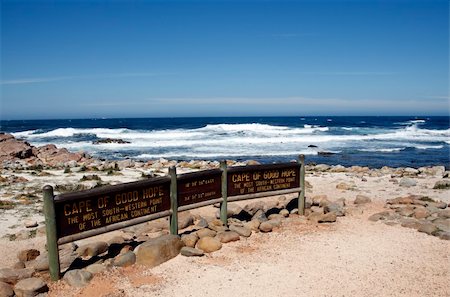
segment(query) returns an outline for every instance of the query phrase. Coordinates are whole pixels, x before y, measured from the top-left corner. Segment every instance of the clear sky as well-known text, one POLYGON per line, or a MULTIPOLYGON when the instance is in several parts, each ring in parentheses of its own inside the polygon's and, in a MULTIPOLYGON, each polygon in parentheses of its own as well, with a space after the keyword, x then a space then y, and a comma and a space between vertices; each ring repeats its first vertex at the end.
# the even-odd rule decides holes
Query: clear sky
POLYGON ((312 115, 449 115, 449 4, 448 0, 332 1, 52 1, 15 1, 1 0, 1 119, 21 119, 119 117, 312 115))

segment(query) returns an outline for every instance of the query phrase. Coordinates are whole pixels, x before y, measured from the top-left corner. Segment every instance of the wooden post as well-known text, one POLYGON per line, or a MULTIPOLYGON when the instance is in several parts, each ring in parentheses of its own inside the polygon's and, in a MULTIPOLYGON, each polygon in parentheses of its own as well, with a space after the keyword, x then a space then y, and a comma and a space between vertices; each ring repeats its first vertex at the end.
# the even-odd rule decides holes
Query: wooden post
POLYGON ((300 215, 304 215, 305 213, 304 208, 305 210, 305 157, 303 154, 299 156, 299 161, 301 166, 300 169, 300 177, 299 175, 300 182, 300 186, 301 190, 298 197, 298 214, 300 215))
POLYGON ((222 198, 223 200, 221 204, 220 213, 220 218, 224 225, 227 225, 227 163, 225 160, 220 162, 220 169, 222 170, 221 187, 222 198))
POLYGON ((169 168, 169 173, 171 180, 170 188, 170 192, 171 210, 172 212, 170 216, 170 233, 176 235, 178 235, 178 219, 177 186, 177 177, 176 168, 177 167, 173 166, 169 168))
POLYGON ((47 244, 49 264, 49 270, 52 281, 56 281, 60 279, 60 267, 58 245, 57 240, 56 219, 54 203, 54 196, 52 186, 47 185, 43 188, 44 204, 44 210, 46 229, 47 244))

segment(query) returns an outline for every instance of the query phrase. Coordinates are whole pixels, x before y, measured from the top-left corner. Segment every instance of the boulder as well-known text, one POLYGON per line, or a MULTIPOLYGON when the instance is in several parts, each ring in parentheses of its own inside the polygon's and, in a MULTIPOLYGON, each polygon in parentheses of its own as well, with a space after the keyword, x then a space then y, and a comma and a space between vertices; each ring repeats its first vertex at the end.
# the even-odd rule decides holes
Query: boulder
POLYGON ((204 252, 202 250, 191 247, 188 247, 186 246, 182 248, 180 252, 181 254, 182 255, 188 257, 199 256, 203 256, 204 254, 204 252))
POLYGON ((0 282, 4 282, 10 284, 16 284, 19 280, 27 278, 29 278, 33 275, 34 271, 34 269, 28 268, 22 269, 2 268, 0 270, 0 282))
POLYGON ((222 221, 218 219, 215 219, 208 223, 208 228, 217 232, 226 231, 228 228, 225 226, 224 225, 222 221))
POLYGON ((450 232, 450 219, 437 219, 433 221, 433 224, 440 230, 446 232, 450 232))
POLYGON ((74 287, 83 287, 87 285, 92 279, 93 278, 93 274, 85 270, 75 269, 73 270, 67 271, 64 275, 63 280, 67 282, 70 285, 74 287))
POLYGON ((153 267, 158 265, 171 259, 178 255, 181 249, 185 245, 178 235, 165 235, 145 242, 140 245, 136 255, 136 260, 137 264, 153 267))
POLYGON ((427 218, 430 214, 430 213, 426 208, 422 207, 414 209, 414 213, 413 216, 417 219, 422 219, 427 218))
POLYGON ((199 240, 197 243, 197 248, 207 253, 213 252, 221 249, 222 245, 222 244, 219 240, 219 239, 207 236, 199 239, 199 240))
POLYGON ((415 229, 418 229, 421 225, 420 221, 419 221, 415 219, 409 218, 403 218, 401 219, 400 220, 401 226, 403 227, 415 229))
POLYGON ((403 187, 411 187, 416 186, 417 182, 414 179, 405 177, 403 178, 399 181, 399 185, 403 187))
POLYGON ((435 225, 429 222, 419 222, 419 226, 417 230, 420 232, 427 233, 425 234, 431 235, 435 235, 433 234, 439 231, 439 230, 435 225))
POLYGON ((196 242, 198 241, 199 237, 196 233, 192 233, 188 234, 185 234, 181 236, 181 239, 186 247, 195 247, 196 242))
POLYGON ((336 189, 343 190, 353 190, 355 186, 355 185, 348 184, 344 182, 342 182, 336 185, 336 189))
POLYGON ((218 232, 215 238, 219 240, 222 243, 226 243, 240 240, 240 238, 239 234, 233 231, 225 231, 221 232, 218 232))
POLYGON ((323 210, 325 214, 328 213, 332 212, 336 214, 336 216, 345 216, 345 212, 344 208, 340 205, 336 203, 330 203, 326 205, 323 210))
POLYGON ((440 210, 438 213, 438 217, 441 218, 450 218, 450 208, 446 208, 448 209, 440 210))
POLYGON ((81 246, 76 250, 77 254, 81 257, 92 257, 97 256, 108 251, 108 243, 103 241, 97 241, 99 242, 94 242, 86 244, 81 246))
POLYGON ((260 209, 260 210, 257 211, 253 216, 251 220, 258 220, 259 222, 263 222, 268 220, 268 219, 264 211, 260 209))
POLYGON ((40 251, 35 249, 26 249, 19 252, 17 258, 18 256, 19 261, 25 262, 30 261, 35 259, 40 255, 40 251))
POLYGON ((230 230, 235 232, 239 234, 241 236, 245 237, 249 237, 251 235, 252 231, 252 230, 248 228, 243 226, 231 225, 229 227, 230 230))
POLYGON ((252 220, 248 222, 246 222, 244 223, 244 227, 253 231, 259 231, 259 227, 261 223, 259 220, 255 219, 256 220, 252 220))
POLYGON ((14 291, 17 297, 33 297, 41 293, 44 293, 48 291, 48 287, 45 282, 41 279, 36 277, 31 277, 33 278, 27 278, 19 281, 14 287, 14 291))
POLYGON ((266 222, 262 222, 259 226, 259 230, 262 232, 266 232, 264 233, 271 232, 274 226, 268 221, 264 221, 266 222))
POLYGON ((186 211, 178 213, 178 230, 186 228, 194 224, 194 218, 192 214, 188 211, 186 211))
POLYGON ((115 257, 114 260, 113 264, 114 266, 123 267, 127 267, 133 265, 136 261, 136 256, 134 252, 132 251, 128 251, 115 257))
POLYGON ((369 203, 371 202, 371 199, 369 197, 362 195, 357 195, 354 201, 354 204, 358 204, 357 205, 369 203))
POLYGON ((336 222, 336 218, 337 218, 336 214, 332 212, 328 212, 330 213, 323 214, 318 220, 319 223, 329 223, 336 222))
POLYGON ((11 285, 4 282, 0 282, 0 296, 7 297, 13 297, 14 295, 13 287, 11 285))
POLYGON ((196 232, 198 238, 202 238, 207 236, 212 237, 214 237, 217 233, 217 232, 207 228, 204 228, 197 231, 196 232))
POLYGON ((443 179, 438 181, 437 181, 434 186, 433 189, 449 189, 450 187, 450 179, 443 179))
POLYGON ((385 220, 390 214, 390 213, 386 211, 382 211, 384 212, 376 213, 374 214, 369 217, 368 220, 371 221, 375 222, 381 220, 385 220))
POLYGON ((86 267, 85 270, 93 274, 94 275, 102 272, 106 270, 108 268, 105 265, 97 263, 95 263, 86 267))
POLYGON ((328 200, 327 195, 316 195, 311 198, 312 204, 311 202, 312 206, 319 206, 321 201, 324 200, 328 200))

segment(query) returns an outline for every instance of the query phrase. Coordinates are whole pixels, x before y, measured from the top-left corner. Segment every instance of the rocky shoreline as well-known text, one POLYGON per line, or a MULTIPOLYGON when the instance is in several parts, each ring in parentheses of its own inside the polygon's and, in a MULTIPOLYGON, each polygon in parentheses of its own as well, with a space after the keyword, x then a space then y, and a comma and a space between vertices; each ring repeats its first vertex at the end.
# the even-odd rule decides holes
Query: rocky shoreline
MULTIPOLYGON (((450 222, 449 203, 450 185, 449 172, 442 166, 435 166, 416 168, 389 168, 372 169, 367 167, 317 164, 306 166, 306 216, 299 216, 295 207, 296 197, 288 195, 229 204, 228 225, 223 225, 218 218, 218 208, 208 207, 190 212, 181 212, 179 220, 180 237, 168 235, 168 219, 160 219, 132 227, 100 237, 62 246, 61 255, 62 265, 66 271, 63 281, 74 288, 86 288, 97 275, 123 267, 138 265, 154 267, 180 254, 187 257, 199 257, 220 250, 225 243, 248 240, 255 234, 267 233, 294 224, 299 224, 309 228, 320 225, 328 225, 348 217, 359 217, 362 213, 371 212, 366 220, 373 223, 410 228, 443 240, 450 240, 450 222), (383 210, 372 213, 372 207, 383 210)), ((179 162, 172 160, 161 159, 142 162, 131 160, 112 161, 95 159, 84 153, 72 153, 51 145, 36 148, 7 134, 0 134, 0 210, 3 220, 0 235, 5 252, 10 243, 20 244, 21 250, 14 250, 5 257, 0 270, 0 296, 44 296, 50 287, 50 296, 56 292, 48 277, 48 260, 44 245, 45 241, 45 230, 42 211, 42 187, 47 184, 53 185, 56 193, 80 190, 165 175, 170 166, 176 166, 179 173, 205 169, 218 168, 219 162, 201 161, 179 162)), ((259 164, 255 161, 239 162, 228 160, 228 166, 237 166, 259 164)))

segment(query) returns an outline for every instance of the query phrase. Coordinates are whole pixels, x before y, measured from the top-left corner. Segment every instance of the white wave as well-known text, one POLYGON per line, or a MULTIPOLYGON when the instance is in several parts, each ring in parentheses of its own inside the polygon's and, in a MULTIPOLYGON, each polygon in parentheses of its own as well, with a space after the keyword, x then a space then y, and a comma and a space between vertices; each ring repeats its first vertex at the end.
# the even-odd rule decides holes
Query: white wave
POLYGON ((416 145, 415 148, 418 149, 424 150, 429 149, 442 149, 443 147, 443 145, 434 145, 436 146, 431 145, 425 146, 427 145, 416 145))
POLYGON ((351 131, 357 129, 359 128, 351 127, 341 127, 341 129, 348 131, 351 131))
POLYGON ((359 149, 359 151, 368 152, 394 152, 403 150, 405 148, 373 148, 371 149, 359 149))
POLYGON ((28 138, 33 134, 37 132, 39 130, 27 130, 29 131, 24 131, 20 132, 10 133, 16 138, 28 138))

